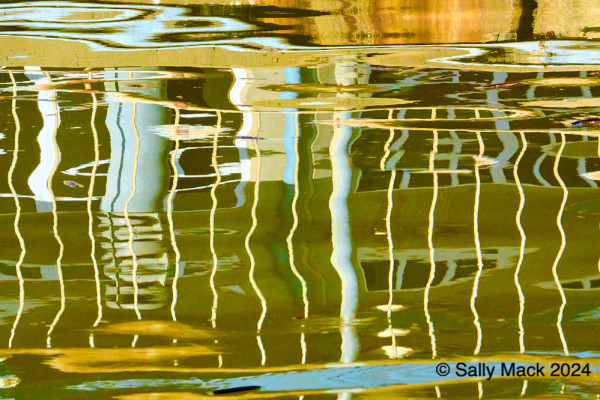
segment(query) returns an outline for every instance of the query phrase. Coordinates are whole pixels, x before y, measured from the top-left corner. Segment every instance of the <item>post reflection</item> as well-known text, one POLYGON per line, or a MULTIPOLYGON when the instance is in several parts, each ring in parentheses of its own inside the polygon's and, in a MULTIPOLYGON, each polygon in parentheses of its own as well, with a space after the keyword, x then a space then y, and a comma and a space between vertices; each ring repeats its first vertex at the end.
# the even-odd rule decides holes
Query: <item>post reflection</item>
MULTIPOLYGON (((51 209, 53 220, 53 234, 59 247, 58 255, 56 261, 57 276, 60 288, 60 307, 48 329, 47 334, 47 347, 51 349, 51 336, 54 329, 58 323, 66 307, 66 302, 65 285, 62 264, 62 260, 64 253, 64 244, 58 232, 58 208, 53 188, 53 181, 60 162, 60 152, 57 141, 57 135, 60 122, 58 105, 56 101, 56 92, 52 91, 45 92, 41 90, 37 100, 42 98, 51 100, 49 108, 41 106, 39 108, 44 120, 44 127, 48 126, 49 128, 45 133, 43 127, 38 140, 42 146, 41 140, 42 135, 47 136, 43 139, 51 138, 53 153, 52 159, 54 162, 48 174, 46 184, 46 188, 51 204, 51 209), (47 119, 50 121, 46 125, 47 119)), ((53 85, 49 74, 46 72, 42 74, 46 77, 36 81, 42 84, 46 84, 53 85)))

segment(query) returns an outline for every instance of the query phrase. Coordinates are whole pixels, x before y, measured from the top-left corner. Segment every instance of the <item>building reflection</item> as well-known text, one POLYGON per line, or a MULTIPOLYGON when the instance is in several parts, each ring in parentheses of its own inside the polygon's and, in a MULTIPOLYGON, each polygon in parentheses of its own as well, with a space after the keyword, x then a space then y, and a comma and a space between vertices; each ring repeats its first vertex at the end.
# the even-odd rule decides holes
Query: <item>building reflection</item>
MULTIPOLYGON (((347 57, 317 68, 237 68, 226 71, 174 71, 126 69, 72 72, 71 80, 83 80, 86 99, 75 112, 58 101, 51 84, 66 79, 61 72, 32 69, 11 72, 16 92, 25 82, 43 87, 32 106, 22 109, 37 116, 30 127, 19 126, 16 103, 8 103, 16 133, 3 204, 15 229, 4 235, 9 245, 1 251, 3 286, 17 288, 9 321, 3 325, 10 347, 44 347, 34 321, 46 322, 49 347, 66 346, 66 336, 86 332, 85 345, 106 346, 113 338, 101 328, 125 321, 176 321, 206 328, 216 350, 204 353, 218 368, 246 365, 280 365, 293 361, 304 365, 320 357, 324 346, 338 349, 341 363, 352 363, 365 354, 386 358, 442 356, 455 347, 452 324, 469 326, 460 345, 465 354, 551 348, 573 353, 572 333, 577 308, 586 306, 598 280, 597 254, 584 243, 597 233, 597 220, 578 216, 593 215, 595 181, 590 173, 597 169, 597 144, 584 136, 567 135, 554 129, 512 131, 514 107, 496 107, 504 101, 501 90, 481 94, 488 106, 399 104, 398 100, 365 89, 376 72, 359 57, 347 57), (367 339, 359 335, 362 314, 381 309, 378 332, 367 339), (281 322, 294 332, 289 354, 280 354, 274 332, 281 322), (550 331, 539 332, 531 321, 552 309, 558 316, 550 331), (515 335, 500 338, 497 319, 513 321, 515 335), (84 121, 91 129, 79 138, 68 131, 84 121), (323 342, 313 337, 319 328, 337 335, 323 342), (559 303, 533 301, 550 294, 559 291, 559 303), (220 335, 232 330, 246 332, 238 341, 220 335), (494 307, 498 295, 508 299, 506 308, 494 307), (482 129, 462 128, 465 120, 482 129), (35 287, 44 287, 50 295, 41 295, 35 287), (36 133, 27 139, 19 130, 36 133), (543 251, 553 245, 559 253, 543 251)), ((156 342, 139 332, 130 331, 134 346, 149 346, 156 342)), ((491 82, 511 81, 510 74, 487 73, 491 82)), ((451 78, 454 83, 476 79, 464 70, 451 78)), ((569 88, 585 99, 594 94, 585 88, 569 88)), ((407 88, 418 77, 399 78, 407 88)), ((523 95, 530 101, 536 94, 528 89, 523 95)), ((416 96, 407 89, 405 102, 416 96)))

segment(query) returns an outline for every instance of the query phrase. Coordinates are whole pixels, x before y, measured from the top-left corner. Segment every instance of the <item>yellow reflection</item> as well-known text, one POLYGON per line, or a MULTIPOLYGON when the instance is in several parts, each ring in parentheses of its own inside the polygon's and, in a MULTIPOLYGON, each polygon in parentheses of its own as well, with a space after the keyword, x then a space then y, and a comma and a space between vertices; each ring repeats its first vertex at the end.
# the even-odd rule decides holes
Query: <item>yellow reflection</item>
MULTIPOLYGON (((138 159, 140 147, 140 140, 135 121, 136 113, 136 104, 135 101, 132 105, 132 114, 131 121, 136 143, 135 148, 132 172, 132 182, 131 180, 132 189, 130 194, 124 205, 124 216, 128 231, 129 234, 128 247, 132 257, 132 281, 134 292, 134 307, 137 318, 141 320, 141 315, 138 304, 138 298, 139 292, 137 280, 137 271, 138 265, 137 258, 133 246, 134 234, 128 210, 129 204, 135 194, 136 188, 136 179, 138 159)), ((131 345, 134 347, 136 342, 136 337, 131 345)))
POLYGON ((391 345, 393 346, 387 345, 381 347, 383 351, 387 356, 387 357, 392 359, 396 359, 400 357, 405 357, 413 353, 413 349, 401 346, 391 345))
MULTIPOLYGON (((215 284, 215 278, 218 267, 218 259, 215 248, 215 215, 217 208, 218 201, 217 200, 216 191, 221 181, 221 176, 217 161, 218 143, 218 137, 221 127, 222 116, 220 110, 217 113, 217 128, 213 140, 213 150, 211 158, 211 162, 216 175, 216 179, 214 184, 210 191, 212 203, 210 214, 209 227, 209 235, 210 249, 212 256, 213 264, 210 277, 209 282, 213 296, 213 303, 211 309, 211 322, 212 328, 216 328, 218 301, 218 293, 215 284)), ((222 354, 218 354, 218 364, 221 368, 223 364, 222 354)), ((217 343, 216 338, 214 343, 217 343)))
MULTIPOLYGON (((479 354, 482 340, 482 335, 481 326, 479 320, 479 316, 476 307, 475 301, 478 294, 478 287, 480 278, 482 273, 483 265, 480 240, 479 238, 478 217, 479 211, 481 183, 479 170, 480 165, 477 161, 475 164, 475 176, 476 182, 474 208, 473 220, 474 226, 474 234, 475 248, 477 260, 477 265, 478 269, 474 281, 471 299, 470 298, 471 309, 474 316, 474 322, 477 332, 477 340, 474 352, 475 355, 479 354)), ((479 145, 479 153, 478 158, 482 160, 485 148, 481 135, 478 131, 477 138, 479 145)))
POLYGON ((169 338, 176 337, 188 340, 205 340, 212 336, 211 332, 195 328, 189 325, 183 323, 170 320, 164 321, 140 320, 106 325, 100 328, 95 328, 95 331, 112 334, 123 335, 130 335, 132 334, 144 336, 144 335, 169 338))
POLYGON ((424 292, 424 311, 429 329, 429 335, 431 339, 432 359, 437 357, 436 341, 434 327, 429 311, 429 294, 431 286, 435 277, 436 266, 435 261, 435 250, 433 244, 434 215, 438 194, 438 176, 435 170, 435 156, 438 151, 438 132, 434 130, 433 133, 433 147, 429 159, 429 170, 432 174, 433 180, 433 192, 432 201, 429 214, 428 233, 428 242, 430 265, 430 273, 424 292))
MULTIPOLYGON (((390 152, 390 147, 394 137, 394 129, 390 129, 390 135, 384 146, 384 154, 380 162, 380 170, 383 171, 386 169, 386 162, 389 156, 390 152)), ((391 120, 393 116, 393 111, 391 108, 388 113, 388 120, 391 120)))
POLYGON ((514 280, 517 290, 519 298, 519 306, 520 308, 518 320, 519 330, 519 338, 520 352, 523 353, 525 351, 523 318, 525 307, 525 299, 522 288, 519 281, 519 275, 524 256, 526 239, 526 235, 521 223, 521 217, 525 202, 525 197, 518 173, 519 165, 527 149, 527 141, 523 132, 520 132, 520 135, 522 143, 522 148, 514 165, 513 173, 516 185, 519 192, 520 201, 516 216, 516 224, 520 234, 521 240, 520 245, 519 256, 514 276, 514 280))
POLYGON ((221 175, 218 166, 217 156, 218 152, 218 135, 221 125, 221 113, 217 112, 217 130, 213 138, 213 150, 211 158, 211 162, 215 173, 216 179, 214 184, 210 192, 212 203, 210 214, 209 227, 209 235, 210 249, 212 256, 213 264, 210 277, 210 285, 213 296, 213 303, 211 309, 211 323, 213 328, 216 328, 218 300, 218 293, 215 284, 215 277, 218 267, 218 259, 215 248, 215 214, 217 209, 218 199, 217 201, 216 191, 221 181, 221 175))
MULTIPOLYGON (((299 196, 299 165, 300 159, 298 150, 299 132, 299 119, 298 114, 295 114, 295 120, 296 134, 294 146, 295 158, 294 183, 294 195, 291 207, 293 218, 293 224, 289 234, 286 240, 288 247, 289 261, 292 272, 296 277, 300 283, 302 288, 302 296, 304 308, 304 319, 308 318, 309 314, 309 303, 307 293, 307 285, 306 281, 296 268, 295 261, 295 255, 293 245, 293 237, 298 225, 297 203, 299 196)), ((305 335, 302 331, 301 336, 302 364, 304 364, 306 360, 306 350, 305 335)))
MULTIPOLYGON (((92 114, 90 124, 93 139, 94 151, 94 161, 91 172, 87 203, 88 221, 88 234, 90 239, 91 247, 90 255, 94 270, 94 276, 96 288, 97 317, 93 325, 95 327, 99 324, 102 318, 101 287, 99 276, 99 269, 96 257, 96 244, 93 231, 93 223, 92 202, 96 176, 99 160, 99 144, 98 135, 95 124, 95 121, 97 109, 97 101, 96 94, 92 92, 92 114)), ((94 340, 93 333, 90 333, 90 343, 91 347, 94 347, 94 340)), ((91 80, 92 76, 90 71, 89 77, 91 80)))
MULTIPOLYGON (((389 260, 388 279, 388 299, 387 320, 391 338, 391 349, 392 351, 390 357, 397 358, 398 355, 396 343, 396 337, 392 322, 393 291, 394 271, 394 253, 393 255, 394 246, 391 227, 391 217, 393 206, 393 199, 392 195, 396 176, 396 170, 394 169, 390 172, 390 177, 387 194, 387 206, 385 222, 386 222, 386 233, 388 245, 388 256, 389 260)), ((390 135, 384 147, 385 151, 380 164, 381 169, 385 170, 385 161, 389 155, 390 145, 394 137, 394 130, 390 128, 390 135)), ((390 109, 388 116, 390 120, 392 116, 392 112, 390 109)))
MULTIPOLYGON (((178 295, 177 290, 177 284, 179 276, 179 272, 180 252, 176 242, 173 219, 173 202, 178 182, 178 171, 175 162, 179 148, 179 139, 175 139, 175 144, 174 149, 172 152, 171 161, 171 165, 173 172, 173 180, 172 187, 167 200, 167 216, 169 227, 171 245, 175 255, 175 270, 172 289, 172 295, 171 314, 173 321, 177 321, 176 312, 176 307, 178 295)), ((175 120, 174 124, 177 128, 179 124, 180 116, 180 111, 178 108, 174 108, 175 114, 175 120)))
MULTIPOLYGON (((52 187, 52 182, 60 161, 60 156, 57 140, 58 122, 58 118, 54 118, 55 124, 52 133, 52 140, 55 154, 54 158, 55 162, 47 181, 47 188, 51 196, 52 203, 53 225, 53 234, 59 246, 59 252, 56 263, 60 288, 60 294, 61 298, 60 303, 60 308, 49 328, 47 335, 47 347, 51 348, 51 334, 60 319, 65 308, 65 288, 62 270, 62 259, 64 251, 64 245, 58 231, 58 214, 56 200, 52 187)), ((56 100, 56 93, 53 90, 52 98, 53 112, 57 117, 59 112, 56 100)), ((43 73, 47 78, 50 84, 52 84, 51 78, 47 72, 43 73)))
POLYGON ((249 280, 255 292, 261 303, 262 311, 257 324, 257 341, 259 349, 261 353, 261 365, 265 365, 266 361, 266 355, 260 334, 267 311, 267 303, 265 298, 257 284, 254 278, 254 274, 256 262, 250 247, 250 239, 256 229, 257 225, 256 211, 259 199, 260 174, 261 168, 261 157, 260 148, 255 141, 254 146, 257 158, 257 164, 256 181, 254 187, 254 197, 251 211, 252 225, 245 239, 245 247, 250 260, 249 280))
POLYGON ((558 276, 557 269, 558 264, 566 246, 566 236, 562 224, 562 217, 568 196, 568 190, 564 182, 560 176, 558 169, 561 156, 566 144, 565 135, 561 132, 561 145, 556 155, 553 171, 554 171, 554 175, 563 191, 563 197, 559 211, 556 218, 556 222, 561 238, 561 244, 552 267, 552 271, 556 285, 561 297, 562 301, 557 318, 557 327, 558 331, 565 355, 569 355, 568 349, 561 323, 562 323, 563 312, 567 302, 566 297, 558 276))
POLYGON ((13 174, 15 170, 18 158, 19 148, 20 121, 17 114, 16 99, 17 95, 16 84, 13 74, 9 72, 13 87, 12 112, 15 124, 14 147, 12 161, 8 173, 8 184, 10 191, 13 196, 16 210, 14 224, 14 230, 20 246, 21 252, 18 260, 15 266, 17 276, 19 284, 19 305, 16 317, 12 327, 7 347, 11 348, 17 327, 23 312, 25 299, 24 283, 21 268, 26 252, 25 243, 20 231, 19 225, 21 213, 21 208, 19 199, 13 184, 13 174))

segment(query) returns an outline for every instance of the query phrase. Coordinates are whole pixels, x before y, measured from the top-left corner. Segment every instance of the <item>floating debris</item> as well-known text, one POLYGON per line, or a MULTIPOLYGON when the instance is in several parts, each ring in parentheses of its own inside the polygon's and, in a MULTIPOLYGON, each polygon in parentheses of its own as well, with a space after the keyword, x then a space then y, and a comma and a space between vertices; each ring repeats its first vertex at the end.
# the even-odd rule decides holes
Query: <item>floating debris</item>
POLYGON ((153 133, 171 140, 194 141, 211 140, 217 135, 231 130, 230 128, 215 126, 191 125, 164 125, 162 126, 156 126, 151 129, 152 134, 153 133))
POLYGON ((390 305, 386 304, 384 305, 379 305, 375 307, 378 310, 386 312, 391 309, 391 311, 399 311, 405 309, 405 306, 397 304, 390 305))
POLYGON ((440 80, 450 78, 457 76, 458 76, 458 73, 456 72, 452 72, 454 73, 439 75, 430 77, 429 80, 440 80))
POLYGON ((213 393, 215 395, 220 395, 225 394, 236 393, 246 391, 250 391, 257 390, 261 388, 261 386, 251 385, 249 386, 244 386, 231 388, 221 389, 214 390, 213 393))
POLYGON ((474 162, 475 160, 475 165, 480 166, 493 165, 498 163, 498 161, 492 158, 487 157, 483 156, 473 156, 474 162))
POLYGON ((67 186, 75 188, 82 188, 85 186, 81 184, 71 180, 65 180, 63 183, 67 186))
POLYGON ((368 66, 360 65, 343 65, 342 67, 346 68, 359 69, 375 70, 380 71, 400 71, 400 69, 399 68, 389 67, 381 67, 366 65, 368 66))
POLYGON ((592 117, 584 119, 575 121, 570 123, 571 126, 596 126, 600 125, 600 118, 598 117, 592 117))
POLYGON ((486 85, 482 86, 476 87, 477 90, 490 90, 501 89, 516 86, 522 85, 524 82, 520 81, 509 81, 511 82, 506 82, 495 84, 486 85))
POLYGON ((600 171, 596 171, 592 172, 589 172, 582 174, 582 176, 588 179, 593 180, 600 180, 600 171))
POLYGON ((255 140, 264 140, 264 138, 256 136, 235 136, 232 138, 236 139, 240 139, 255 140))

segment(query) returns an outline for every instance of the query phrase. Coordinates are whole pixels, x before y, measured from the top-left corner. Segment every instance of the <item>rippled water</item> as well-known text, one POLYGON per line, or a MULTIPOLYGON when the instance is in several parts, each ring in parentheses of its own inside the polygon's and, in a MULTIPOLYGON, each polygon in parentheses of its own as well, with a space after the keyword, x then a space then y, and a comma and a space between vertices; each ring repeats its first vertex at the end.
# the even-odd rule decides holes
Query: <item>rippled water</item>
POLYGON ((157 2, 3 2, 0 14, 0 240, 0 398, 199 399, 229 388, 249 389, 221 397, 314 399, 597 397, 599 373, 600 205, 598 186, 600 178, 600 61, 594 5, 585 1, 566 19, 557 18, 554 6, 542 0, 510 6, 494 0, 461 4, 372 1, 349 6, 341 2, 253 1, 235 5, 178 1, 157 2), (459 362, 590 363, 590 376, 486 379, 436 375, 437 363, 446 361, 454 372, 459 362))

